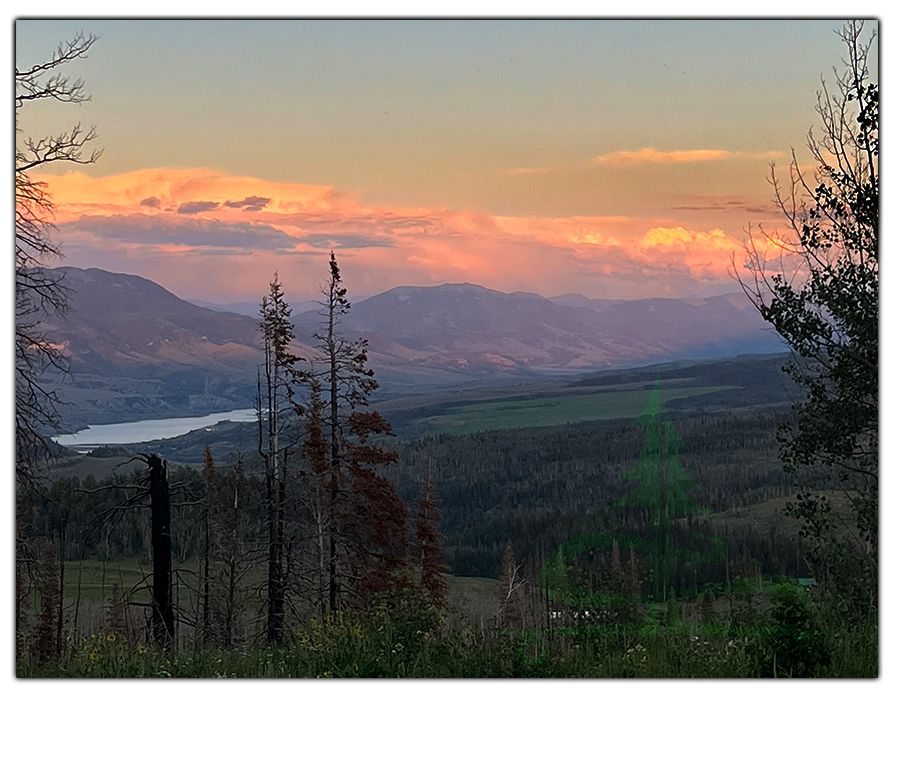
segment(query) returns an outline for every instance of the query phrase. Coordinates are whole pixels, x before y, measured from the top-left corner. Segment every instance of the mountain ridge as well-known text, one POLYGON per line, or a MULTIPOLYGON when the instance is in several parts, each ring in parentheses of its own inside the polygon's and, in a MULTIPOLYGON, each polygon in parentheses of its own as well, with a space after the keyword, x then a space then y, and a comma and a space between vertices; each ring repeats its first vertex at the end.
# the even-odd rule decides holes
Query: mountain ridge
MULTIPOLYGON (((506 293, 468 282, 433 286, 399 286, 357 302, 343 318, 339 330, 348 338, 366 338, 371 364, 386 393, 407 393, 472 381, 580 372, 689 357, 700 359, 777 350, 782 347, 755 310, 740 307, 730 295, 704 299, 592 300, 571 294, 549 299, 534 293, 506 293)), ((64 391, 81 413, 92 412, 97 423, 110 418, 221 411, 251 405, 262 351, 257 318, 188 303, 150 279, 95 269, 57 268, 70 292, 70 311, 66 317, 47 320, 46 335, 69 358, 76 389, 64 391)), ((321 307, 292 314, 298 340, 294 348, 302 357, 315 357, 313 334, 321 328, 321 307)))

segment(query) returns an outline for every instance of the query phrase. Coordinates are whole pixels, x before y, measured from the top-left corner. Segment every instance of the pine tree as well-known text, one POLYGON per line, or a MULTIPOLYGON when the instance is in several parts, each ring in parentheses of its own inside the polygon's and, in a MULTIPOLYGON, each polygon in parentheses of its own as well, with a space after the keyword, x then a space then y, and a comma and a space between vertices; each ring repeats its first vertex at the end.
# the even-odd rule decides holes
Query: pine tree
POLYGON ((353 537, 348 545, 356 551, 351 562, 360 581, 359 590, 369 599, 375 595, 399 588, 407 583, 407 576, 400 572, 408 568, 408 511, 390 479, 377 471, 376 467, 396 462, 397 455, 368 443, 368 437, 373 434, 390 432, 390 427, 378 413, 355 413, 351 418, 351 431, 358 440, 349 448, 351 491, 349 503, 350 515, 345 515, 344 524, 353 537))
POLYGON ((644 428, 646 432, 643 450, 637 463, 627 475, 626 479, 639 481, 638 486, 612 506, 616 509, 634 511, 649 518, 652 526, 651 552, 653 557, 651 569, 651 588, 655 600, 662 604, 667 600, 667 590, 674 581, 675 562, 677 558, 705 559, 706 553, 691 552, 688 548, 675 548, 672 536, 672 520, 690 515, 708 513, 688 492, 699 488, 686 474, 678 456, 683 444, 661 404, 659 381, 636 424, 644 428))
MULTIPOLYGON (((569 567, 562 547, 559 547, 552 557, 543 575, 543 586, 548 591, 550 598, 559 603, 571 606, 575 601, 575 585, 569 575, 569 567)), ((507 561, 504 555, 504 563, 507 561)), ((511 547, 507 548, 511 551, 511 547)))
POLYGON ((296 386, 304 377, 296 367, 301 358, 293 353, 290 347, 295 338, 293 325, 290 320, 291 310, 284 297, 281 284, 276 273, 270 285, 269 292, 262 300, 260 314, 264 345, 264 362, 258 383, 258 448, 265 465, 268 550, 266 637, 269 643, 279 643, 283 637, 286 586, 285 523, 285 507, 288 459, 298 436, 292 425, 303 408, 295 401, 296 386))
POLYGON ((439 500, 430 470, 429 469, 419 496, 415 530, 418 549, 420 554, 421 574, 421 585, 428 593, 434 607, 442 607, 447 594, 447 582, 444 574, 448 569, 442 562, 443 536, 440 532, 441 515, 439 500))
POLYGON ((316 536, 316 548, 317 556, 316 573, 317 583, 316 598, 321 618, 326 616, 328 608, 329 575, 328 571, 331 533, 332 527, 330 479, 329 443, 324 434, 323 425, 324 406, 320 381, 311 373, 309 380, 309 394, 304 416, 304 430, 305 436, 302 446, 302 452, 307 469, 309 504, 316 536))
POLYGON ((367 410, 369 396, 379 387, 373 372, 368 366, 367 343, 364 339, 350 341, 339 335, 340 320, 351 308, 333 250, 329 259, 330 276, 327 285, 323 288, 325 329, 315 334, 324 367, 311 374, 323 389, 322 426, 328 445, 327 508, 329 608, 338 609, 341 580, 339 550, 353 578, 362 580, 361 590, 382 590, 389 587, 406 560, 406 507, 388 480, 379 474, 377 467, 396 462, 396 455, 369 441, 370 437, 391 434, 390 426, 379 413, 367 410))

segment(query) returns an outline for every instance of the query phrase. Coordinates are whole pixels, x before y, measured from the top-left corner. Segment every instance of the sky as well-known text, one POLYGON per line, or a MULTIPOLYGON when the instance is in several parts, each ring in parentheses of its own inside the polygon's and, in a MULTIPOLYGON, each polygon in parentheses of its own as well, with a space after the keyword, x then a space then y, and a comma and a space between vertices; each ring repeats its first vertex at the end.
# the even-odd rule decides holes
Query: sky
POLYGON ((47 60, 58 42, 81 30, 99 35, 87 58, 66 66, 66 73, 83 79, 91 100, 82 104, 31 103, 19 115, 20 135, 56 134, 76 122, 96 126, 102 157, 92 166, 58 165, 43 175, 56 205, 55 233, 69 264, 146 276, 183 297, 219 302, 259 300, 276 270, 292 298, 314 298, 326 276, 329 250, 338 256, 351 297, 368 296, 395 286, 471 282, 497 289, 555 295, 576 291, 593 298, 697 297, 739 289, 730 272, 733 253, 740 260, 748 228, 779 226, 768 178, 770 164, 786 172, 792 147, 806 166, 805 135, 816 124, 815 95, 843 55, 838 20, 549 20, 543 21, 101 20, 16 20, 15 59, 19 69, 47 60))

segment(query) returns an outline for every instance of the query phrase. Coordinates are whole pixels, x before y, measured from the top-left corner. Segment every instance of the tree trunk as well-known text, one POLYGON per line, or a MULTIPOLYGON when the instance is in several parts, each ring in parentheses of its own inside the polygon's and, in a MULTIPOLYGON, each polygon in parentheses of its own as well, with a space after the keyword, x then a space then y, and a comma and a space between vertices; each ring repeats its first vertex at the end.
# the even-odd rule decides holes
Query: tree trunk
POLYGON ((151 628, 154 639, 159 646, 165 649, 170 648, 174 637, 174 609, 172 603, 172 580, 171 513, 167 477, 167 463, 151 453, 147 458, 150 474, 151 520, 151 542, 153 554, 151 624, 151 628))
POLYGON ((67 522, 63 521, 59 536, 59 585, 56 640, 56 651, 59 656, 62 652, 64 613, 64 593, 65 571, 65 539, 67 522))
POLYGON ((328 344, 330 380, 330 434, 331 440, 329 526, 329 602, 331 611, 336 611, 338 606, 337 593, 337 546, 334 533, 336 529, 336 514, 339 492, 338 474, 339 440, 338 397, 337 378, 338 374, 336 345, 334 331, 334 313, 335 309, 334 286, 332 281, 332 291, 329 302, 328 344))

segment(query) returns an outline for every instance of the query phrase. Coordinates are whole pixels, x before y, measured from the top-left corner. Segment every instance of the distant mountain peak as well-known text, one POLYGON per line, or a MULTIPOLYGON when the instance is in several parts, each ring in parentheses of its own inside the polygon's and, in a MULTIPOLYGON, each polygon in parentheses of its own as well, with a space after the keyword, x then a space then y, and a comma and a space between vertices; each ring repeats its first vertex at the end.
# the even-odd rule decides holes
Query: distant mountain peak
MULTIPOLYGON (((550 299, 528 292, 505 293, 466 282, 426 286, 401 286, 356 302, 340 323, 341 334, 350 339, 362 337, 369 341, 370 360, 381 381, 387 376, 406 385, 502 373, 526 374, 619 367, 674 358, 708 358, 781 349, 781 345, 754 309, 741 308, 748 302, 736 293, 702 299, 654 299, 631 301, 590 299, 580 294, 566 294, 550 299)), ((253 384, 261 357, 257 308, 250 302, 217 308, 246 306, 251 316, 214 310, 186 302, 152 281, 137 276, 62 267, 72 294, 69 318, 48 324, 47 339, 67 347, 74 372, 100 377, 163 378, 199 377, 201 391, 189 391, 201 399, 212 385, 203 378, 236 379, 253 384)), ((321 308, 313 302, 291 303, 300 355, 315 356, 313 335, 322 328, 321 308)))

